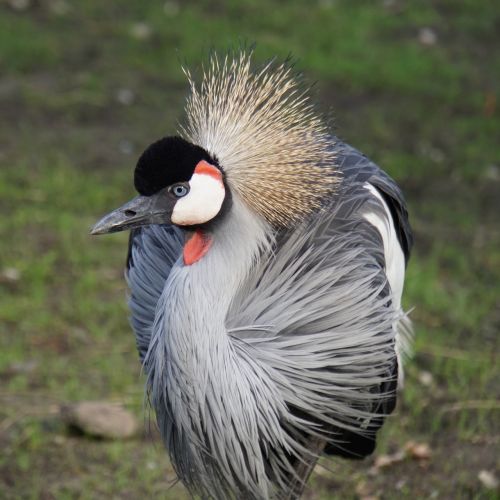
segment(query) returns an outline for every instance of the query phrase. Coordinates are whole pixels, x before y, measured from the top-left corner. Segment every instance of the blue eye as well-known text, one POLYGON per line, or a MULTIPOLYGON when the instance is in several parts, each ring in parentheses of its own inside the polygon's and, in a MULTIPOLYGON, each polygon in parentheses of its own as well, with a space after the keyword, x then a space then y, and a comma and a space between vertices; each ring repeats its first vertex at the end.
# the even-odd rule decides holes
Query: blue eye
POLYGON ((189 186, 185 184, 181 183, 177 184, 173 184, 169 189, 169 192, 173 194, 175 197, 179 198, 183 197, 187 195, 189 191, 189 186))

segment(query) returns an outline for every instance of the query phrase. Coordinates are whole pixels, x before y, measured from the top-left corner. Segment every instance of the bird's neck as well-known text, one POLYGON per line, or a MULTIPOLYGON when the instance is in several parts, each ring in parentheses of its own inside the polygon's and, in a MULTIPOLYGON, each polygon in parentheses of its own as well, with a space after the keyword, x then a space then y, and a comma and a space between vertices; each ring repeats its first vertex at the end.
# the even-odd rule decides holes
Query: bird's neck
POLYGON ((199 260, 190 265, 186 265, 181 257, 171 271, 158 307, 152 342, 150 349, 150 363, 154 357, 159 364, 171 363, 172 369, 184 378, 182 384, 196 383, 199 373, 216 369, 215 355, 231 351, 226 322, 231 304, 236 294, 249 275, 259 255, 270 249, 269 227, 264 221, 253 214, 242 203, 235 199, 231 210, 210 235, 211 241, 210 248, 199 260))
POLYGON ((231 211, 226 215, 226 219, 215 228, 213 232, 207 234, 195 233, 188 239, 184 253, 184 265, 175 266, 167 284, 170 296, 166 303, 169 334, 187 336, 196 340, 208 335, 214 336, 225 335, 225 320, 232 300, 238 289, 248 276, 256 260, 263 250, 269 247, 269 228, 263 220, 253 214, 239 201, 235 200, 231 211), (195 246, 198 241, 204 244, 203 252, 194 251, 200 257, 186 264, 186 255, 194 254, 190 245, 195 246))

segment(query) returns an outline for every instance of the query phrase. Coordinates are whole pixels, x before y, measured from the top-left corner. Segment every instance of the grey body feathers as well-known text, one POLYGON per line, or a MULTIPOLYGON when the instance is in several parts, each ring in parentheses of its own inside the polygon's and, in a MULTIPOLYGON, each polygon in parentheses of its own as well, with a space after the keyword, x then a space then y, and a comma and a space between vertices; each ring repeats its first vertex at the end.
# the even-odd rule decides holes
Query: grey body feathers
POLYGON ((395 183, 368 159, 349 146, 336 141, 335 146, 342 182, 332 201, 303 224, 291 231, 274 232, 267 223, 257 218, 236 198, 228 218, 215 230, 213 247, 203 259, 190 267, 182 265, 183 230, 170 226, 147 226, 131 234, 127 276, 131 292, 130 303, 133 326, 159 428, 177 473, 192 493, 208 498, 281 498, 299 462, 314 458, 315 452, 308 451, 308 442, 314 438, 325 439, 325 452, 352 458, 365 456, 373 451, 375 434, 395 405, 397 377, 394 325, 403 317, 399 308, 393 307, 391 291, 385 272, 384 250, 380 233, 361 216, 366 209, 387 217, 383 207, 363 186, 368 182, 377 188, 388 204, 406 260, 412 244, 404 200, 395 183))

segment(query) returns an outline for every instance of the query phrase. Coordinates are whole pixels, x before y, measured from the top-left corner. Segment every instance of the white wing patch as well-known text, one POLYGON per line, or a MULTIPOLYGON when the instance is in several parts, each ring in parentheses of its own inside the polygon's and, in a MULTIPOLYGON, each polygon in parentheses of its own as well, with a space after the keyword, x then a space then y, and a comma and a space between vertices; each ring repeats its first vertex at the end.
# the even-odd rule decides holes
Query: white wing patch
POLYGON ((173 223, 180 225, 189 225, 202 224, 212 219, 219 213, 225 197, 225 189, 223 183, 219 180, 210 175, 194 173, 189 182, 190 190, 188 194, 177 201, 173 210, 171 219, 173 223))
POLYGON ((377 189, 369 183, 365 183, 364 187, 372 193, 383 206, 386 216, 382 217, 378 214, 374 212, 364 212, 363 217, 378 230, 383 240, 386 274, 392 291, 394 305, 398 310, 401 305, 401 298, 403 289, 405 270, 405 260, 403 251, 398 239, 394 225, 392 215, 385 201, 377 189))
MULTIPOLYGON (((405 273, 405 260, 403 251, 397 236, 392 215, 387 204, 377 189, 369 183, 365 183, 364 186, 382 205, 386 214, 383 216, 375 212, 364 212, 363 217, 378 230, 383 240, 386 275, 390 285, 392 294, 392 303, 397 312, 401 310, 401 301, 403 289, 405 273)), ((411 329, 408 318, 401 312, 401 318, 394 326, 396 333, 396 352, 398 359, 399 370, 398 385, 401 389, 404 378, 402 367, 404 358, 410 355, 411 329)))

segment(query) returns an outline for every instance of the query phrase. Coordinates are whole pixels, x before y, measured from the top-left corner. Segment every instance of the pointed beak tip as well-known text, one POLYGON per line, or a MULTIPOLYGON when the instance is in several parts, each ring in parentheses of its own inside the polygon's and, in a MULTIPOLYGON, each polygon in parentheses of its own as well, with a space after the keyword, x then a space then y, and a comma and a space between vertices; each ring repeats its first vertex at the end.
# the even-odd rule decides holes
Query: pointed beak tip
POLYGON ((90 235, 99 235, 119 232, 148 224, 157 223, 163 223, 169 218, 172 207, 169 205, 164 206, 160 203, 164 203, 167 198, 162 196, 156 197, 137 196, 137 197, 104 216, 90 229, 90 235), (155 202, 159 205, 155 207, 155 202))
POLYGON ((112 232, 113 226, 108 220, 108 216, 107 216, 100 220, 90 229, 89 234, 93 236, 106 234, 110 232, 112 232))

